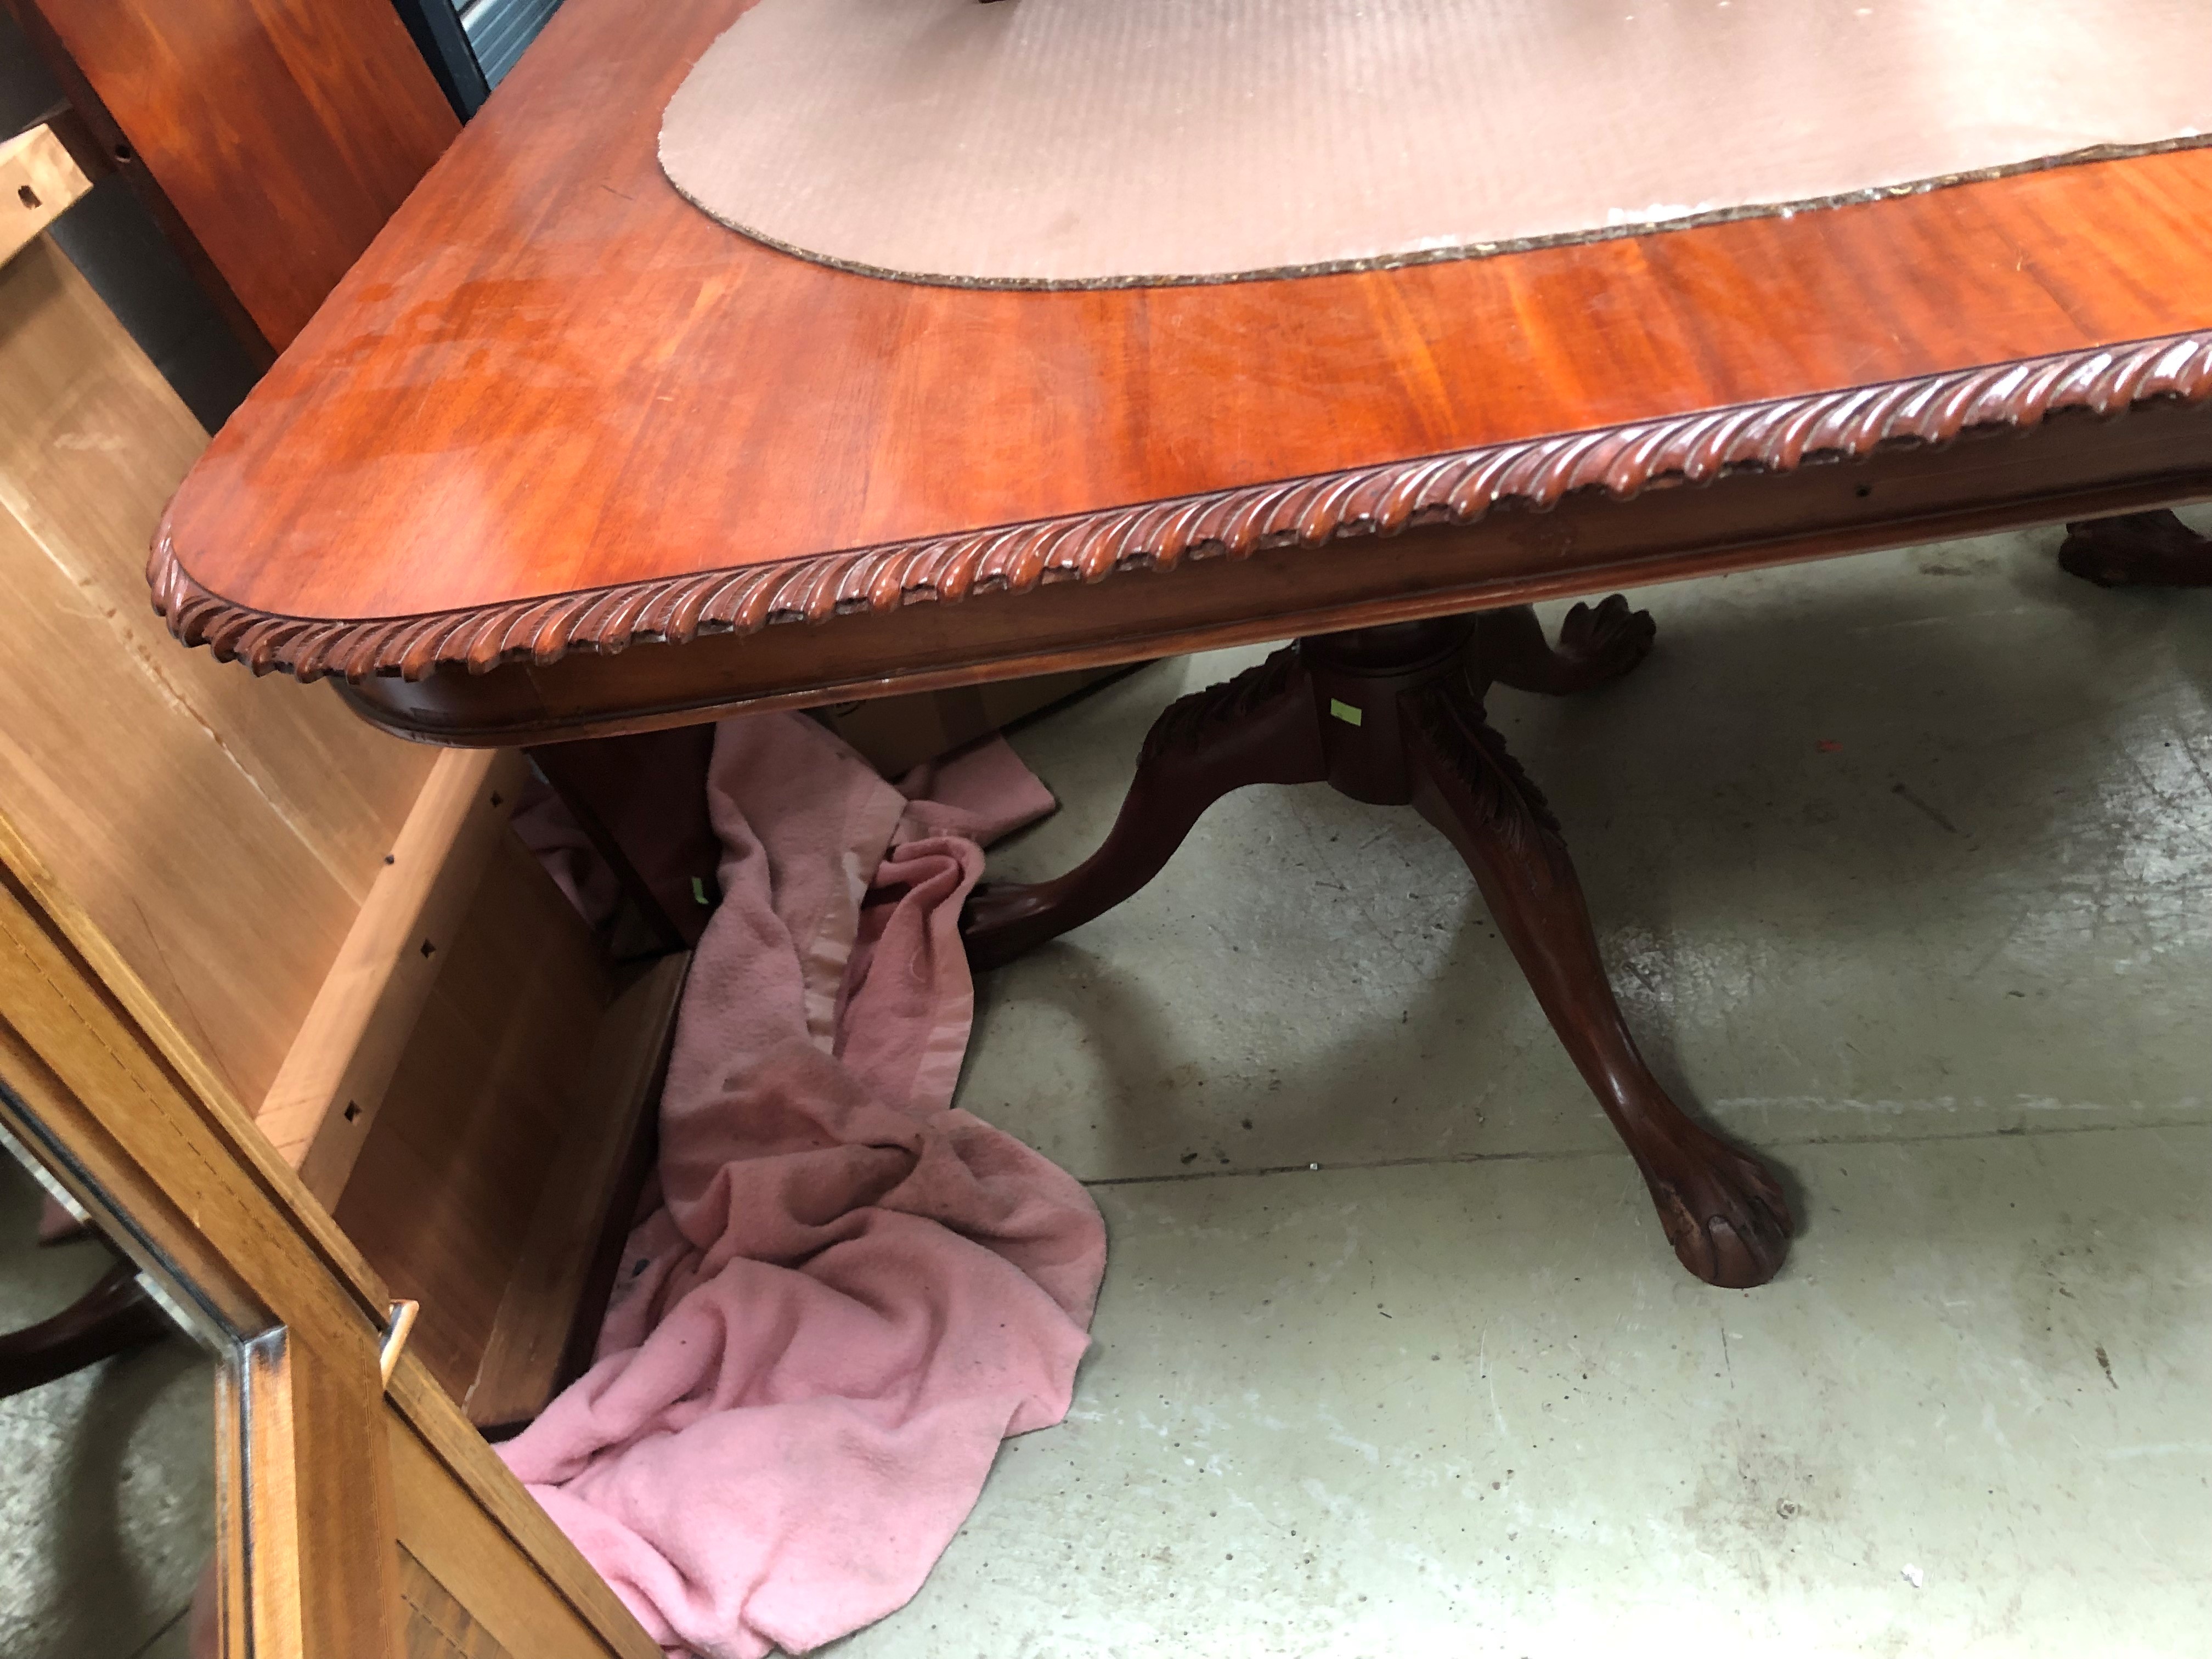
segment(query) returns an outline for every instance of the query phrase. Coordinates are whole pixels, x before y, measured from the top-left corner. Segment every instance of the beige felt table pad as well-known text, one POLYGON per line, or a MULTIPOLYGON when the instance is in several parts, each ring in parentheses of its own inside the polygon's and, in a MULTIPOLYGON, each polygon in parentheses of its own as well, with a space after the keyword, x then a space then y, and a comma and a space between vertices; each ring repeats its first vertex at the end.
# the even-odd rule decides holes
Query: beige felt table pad
POLYGON ((666 109, 662 164, 676 187, 719 220, 764 240, 831 264, 935 281, 1043 286, 1216 279, 1446 257, 1823 203, 2081 156, 2193 142, 2212 131, 2212 0, 759 0, 702 57, 666 109))

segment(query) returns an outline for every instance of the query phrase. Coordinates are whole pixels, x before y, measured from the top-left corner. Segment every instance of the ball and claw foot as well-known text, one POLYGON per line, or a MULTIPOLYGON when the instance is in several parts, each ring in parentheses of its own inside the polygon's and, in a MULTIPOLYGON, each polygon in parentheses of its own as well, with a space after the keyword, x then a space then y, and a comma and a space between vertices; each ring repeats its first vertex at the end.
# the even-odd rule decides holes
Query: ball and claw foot
POLYGON ((1626 676, 1650 654, 1656 638, 1656 623, 1649 612, 1632 610, 1625 595, 1613 594, 1594 606, 1578 601, 1564 619, 1557 647, 1548 644, 1532 609, 1522 606, 1486 614, 1478 622, 1475 648, 1480 666, 1487 678, 1517 690, 1563 696, 1590 690, 1626 676))
POLYGON ((1648 611, 1632 611, 1625 595, 1615 593, 1605 599, 1595 608, 1580 601, 1572 606, 1563 623, 1556 653, 1570 664, 1579 689, 1591 688, 1623 677, 1640 665, 1652 649, 1656 638, 1656 623, 1648 611))
POLYGON ((1776 1177, 1758 1160, 1692 1124, 1683 1123, 1642 1145, 1632 1139, 1630 1146, 1649 1188, 1663 1231, 1683 1267, 1702 1281, 1723 1288, 1749 1289, 1771 1281, 1783 1263, 1795 1224, 1784 1194, 1776 1177))
POLYGON ((2070 523, 2058 559, 2066 572, 2101 586, 2212 586, 2212 540, 2192 531, 2172 512, 2161 510, 2070 523))

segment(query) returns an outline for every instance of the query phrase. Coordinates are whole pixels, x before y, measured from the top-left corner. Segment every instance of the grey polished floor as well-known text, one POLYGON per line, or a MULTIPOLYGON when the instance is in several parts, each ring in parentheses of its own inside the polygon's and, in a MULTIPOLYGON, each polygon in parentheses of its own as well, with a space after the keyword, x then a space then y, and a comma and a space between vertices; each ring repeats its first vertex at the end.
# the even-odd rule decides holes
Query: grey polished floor
MULTIPOLYGON (((911 1607, 841 1646, 848 1659, 1091 1659, 1091 1656, 1550 1656, 1789 1650, 1833 1656, 2202 1656, 2212 1600, 2212 593, 2099 592, 2056 571, 2052 532, 1652 589, 1660 647, 1630 681, 1571 703, 1497 694, 1494 712, 1565 820, 1629 1018, 1669 1085, 1784 1170, 1802 1224, 1782 1278, 1756 1292, 1711 1291, 1674 1267, 1634 1171, 1555 1044, 1449 852, 1413 817, 1313 791, 1256 791, 1217 807, 1161 880, 1125 908, 984 981, 962 1100, 1093 1182, 1113 1235, 1106 1289, 1072 1421, 1007 1447, 971 1520, 911 1607)), ((129 1656, 173 1652, 210 1520, 208 1369, 181 1340, 0 1404, 0 1655, 129 1656)), ((994 858, 1005 876, 1054 872, 1096 844, 1158 708, 1255 658, 1248 652, 1156 665, 1018 735, 1064 810, 994 858)), ((29 1184, 0 1169, 0 1322, 47 1311, 100 1269, 93 1246, 33 1252, 29 1184)))
MULTIPOLYGON (((961 1100, 1093 1182, 1113 1237, 1102 1309, 1072 1421, 1008 1446, 970 1522, 913 1605, 846 1645, 860 1656, 1595 1654, 1788 1650, 1811 1655, 2203 1655, 2212 1613, 2212 593, 2100 592, 2057 571, 2054 531, 1674 586, 1637 595, 1660 619, 1658 651, 1629 681, 1570 703, 1497 693, 1492 710, 1564 819, 1629 1018, 1669 1086, 1785 1170, 1802 1224, 1783 1276, 1752 1293, 1707 1290, 1675 1267, 1632 1166, 1553 1041, 1449 850, 1407 811, 1361 807, 1322 789, 1255 791, 1218 806, 1160 881, 1121 909, 986 980, 961 1100)), ((1158 665, 1017 737, 1065 810, 994 857, 1002 875, 1055 872, 1096 844, 1156 709, 1258 655, 1243 652, 1158 665)))

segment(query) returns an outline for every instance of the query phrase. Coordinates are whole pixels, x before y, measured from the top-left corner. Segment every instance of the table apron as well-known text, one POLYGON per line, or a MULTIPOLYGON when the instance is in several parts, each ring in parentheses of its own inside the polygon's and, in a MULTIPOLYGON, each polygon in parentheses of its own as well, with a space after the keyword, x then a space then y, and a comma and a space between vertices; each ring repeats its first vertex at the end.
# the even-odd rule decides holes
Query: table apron
POLYGON ((511 663, 479 675, 444 668, 415 683, 380 676, 345 688, 362 716, 404 737, 453 745, 499 745, 655 729, 741 712, 848 702, 1501 606, 2212 498, 2212 407, 2153 403, 2111 417, 2064 412, 2032 428, 1972 432, 1948 446, 1902 445, 1858 461, 1809 460, 1788 472, 1735 474, 1705 484, 1659 483, 1626 501, 1585 490, 1543 512, 1504 502, 1472 525, 1341 537, 1316 547, 1282 546, 1237 558, 1193 550, 1174 570, 1122 569, 1097 582, 1051 582, 1024 594, 980 592, 962 602, 911 602, 895 612, 774 623, 755 633, 635 646, 616 655, 575 651, 550 664, 511 663))

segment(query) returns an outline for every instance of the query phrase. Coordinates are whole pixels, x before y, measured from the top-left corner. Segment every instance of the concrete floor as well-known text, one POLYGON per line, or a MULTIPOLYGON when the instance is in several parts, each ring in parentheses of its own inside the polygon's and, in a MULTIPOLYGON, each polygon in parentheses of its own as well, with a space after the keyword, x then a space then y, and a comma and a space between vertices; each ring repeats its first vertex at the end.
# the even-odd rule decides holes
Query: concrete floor
MULTIPOLYGON (((171 1339, 0 1401, 0 1655, 9 1659, 183 1659, 187 1651, 185 1613, 214 1538, 212 1360, 180 1332, 171 1339)), ((92 1240, 38 1248, 39 1188, 4 1148, 0 1148, 0 1329, 15 1329, 59 1310, 96 1281, 112 1258, 92 1240)))
MULTIPOLYGON (((2212 593, 2100 592, 2057 571, 2054 531, 1674 586, 1636 595, 1660 620, 1658 651, 1628 682, 1567 703, 1498 692, 1492 711, 1563 817, 1630 1020, 1668 1085, 1784 1169, 1802 1224, 1781 1279, 1751 1293, 1708 1290, 1674 1265, 1635 1171, 1555 1043, 1451 853, 1408 811, 1364 808, 1322 789, 1254 791, 1217 806, 1161 880, 1121 909, 986 980, 961 1100, 1093 1182, 1113 1238, 1096 1338, 1070 1423, 1009 1445, 966 1529, 910 1607, 843 1644, 846 1656, 1577 1655, 1767 1646, 1834 1655, 2204 1655, 2212 1650, 2212 593)), ((1065 810, 993 858, 1003 877, 1056 873, 1096 845, 1158 708, 1256 659, 1249 650, 1158 665, 1017 737, 1065 810)))
MULTIPOLYGON (((1093 1182, 1113 1237, 1106 1290, 1071 1422, 1009 1444, 969 1523, 910 1607, 840 1646, 845 1659, 1048 1659, 1121 1656, 1671 1654, 1756 1643, 1815 1656, 2197 1656, 2212 1651, 2212 595, 2098 592, 2057 572, 2048 532, 1650 590, 1661 646, 1627 683, 1568 703, 1498 693, 1492 711, 1560 811, 1632 1024, 1668 1085, 1784 1170, 1802 1225, 1781 1279, 1751 1293, 1707 1290, 1674 1266, 1632 1167, 1551 1037, 1449 851, 1408 812, 1359 807, 1322 789, 1253 792, 1218 806, 1162 879, 1123 908, 985 981, 962 1100, 1093 1182)), ((0 1655, 167 1656, 210 1532, 209 1369, 182 1340, 0 1404, 0 1655)), ((1001 876, 1054 873, 1096 844, 1157 708, 1257 657, 1241 651, 1155 665, 1018 737, 1065 809, 993 859, 1001 876)), ((0 1323, 50 1310, 99 1272, 94 1246, 31 1252, 29 1184, 0 1168, 0 1323)))

